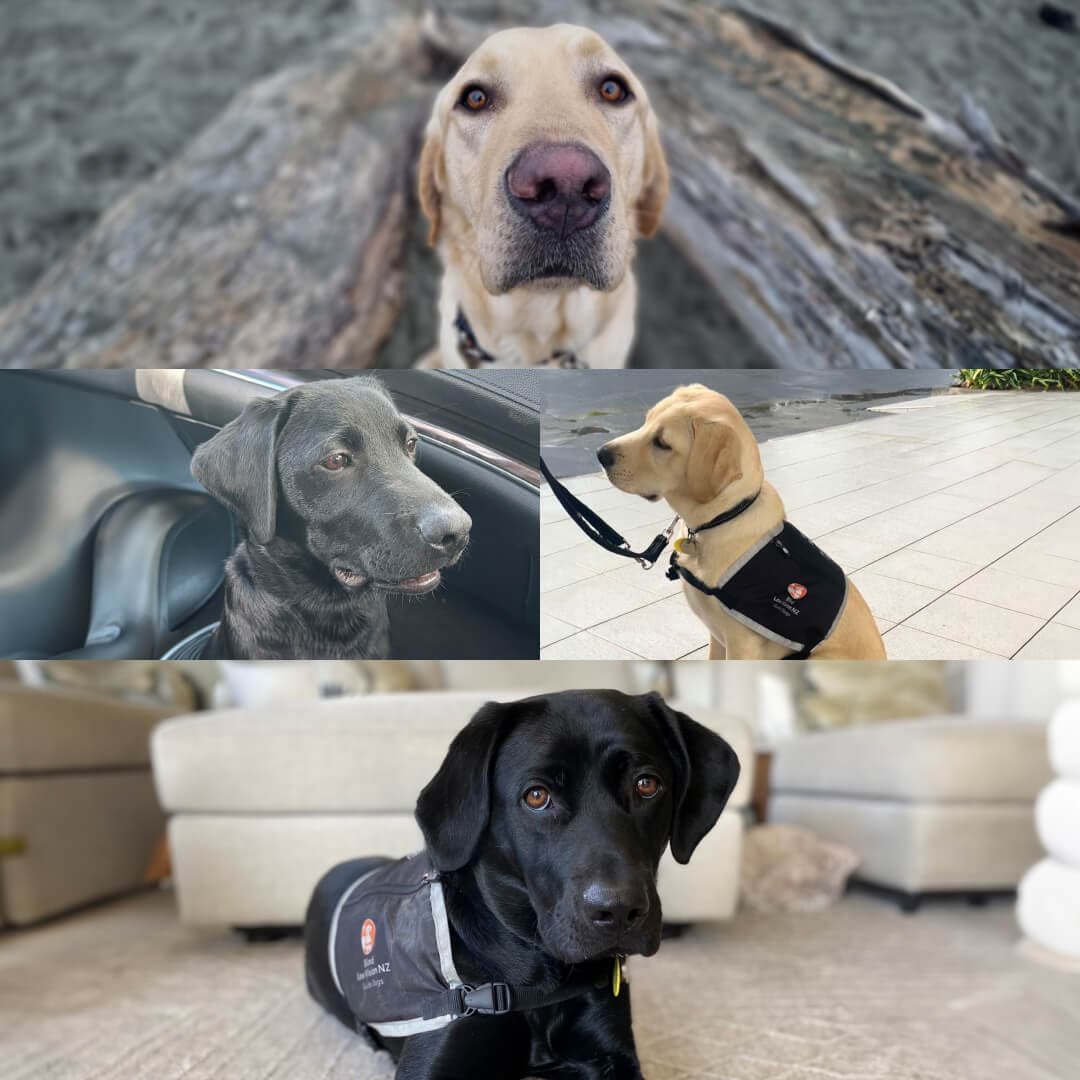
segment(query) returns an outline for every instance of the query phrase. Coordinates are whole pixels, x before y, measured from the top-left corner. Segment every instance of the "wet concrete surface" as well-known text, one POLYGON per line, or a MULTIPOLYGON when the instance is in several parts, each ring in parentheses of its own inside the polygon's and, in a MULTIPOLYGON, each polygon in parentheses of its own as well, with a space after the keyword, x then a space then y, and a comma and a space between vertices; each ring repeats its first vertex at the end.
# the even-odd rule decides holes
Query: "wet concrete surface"
POLYGON ((740 410, 759 441, 811 430, 827 428, 874 416, 866 410, 892 399, 942 392, 952 386, 956 374, 951 371, 868 371, 830 372, 683 370, 630 370, 624 371, 563 371, 546 373, 545 408, 541 428, 542 451, 547 464, 558 477, 570 477, 597 471, 595 452, 603 443, 640 425, 648 409, 679 386, 697 381, 727 395, 740 410))

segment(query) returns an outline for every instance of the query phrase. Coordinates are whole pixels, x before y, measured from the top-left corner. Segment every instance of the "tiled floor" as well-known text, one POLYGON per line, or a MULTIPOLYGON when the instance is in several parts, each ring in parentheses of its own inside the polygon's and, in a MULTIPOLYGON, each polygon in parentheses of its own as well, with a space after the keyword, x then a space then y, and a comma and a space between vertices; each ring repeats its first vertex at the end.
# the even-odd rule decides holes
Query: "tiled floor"
MULTIPOLYGON (((890 659, 1006 657, 1080 659, 1080 396, 997 392, 931 396, 876 408, 866 421, 772 440, 761 447, 767 475, 784 499, 790 519, 844 566, 866 598, 883 631, 890 659)), ((679 585, 665 580, 662 563, 648 572, 588 542, 546 489, 541 502, 542 657, 671 659, 706 654, 707 635, 681 598, 679 585)), ((601 473, 572 479, 567 485, 603 514, 638 549, 672 519, 666 504, 650 504, 612 489, 601 473)))

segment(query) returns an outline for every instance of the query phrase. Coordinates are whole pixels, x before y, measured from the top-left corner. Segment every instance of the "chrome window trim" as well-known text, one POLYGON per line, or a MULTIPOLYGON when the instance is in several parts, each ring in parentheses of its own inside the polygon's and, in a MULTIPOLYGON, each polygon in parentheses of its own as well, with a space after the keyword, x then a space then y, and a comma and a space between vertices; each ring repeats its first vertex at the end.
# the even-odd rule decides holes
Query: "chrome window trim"
MULTIPOLYGON (((420 435, 475 459, 539 490, 542 479, 541 473, 535 468, 440 426, 418 418, 408 413, 403 413, 420 435)), ((284 372, 259 369, 210 369, 220 374, 279 392, 304 384, 305 380, 299 379, 284 372)))

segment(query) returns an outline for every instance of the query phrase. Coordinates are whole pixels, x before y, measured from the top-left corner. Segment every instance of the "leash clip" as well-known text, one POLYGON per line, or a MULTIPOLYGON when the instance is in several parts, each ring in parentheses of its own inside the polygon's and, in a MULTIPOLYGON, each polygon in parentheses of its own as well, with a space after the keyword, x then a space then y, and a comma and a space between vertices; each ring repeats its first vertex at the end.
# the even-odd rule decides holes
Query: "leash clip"
MULTIPOLYGON (((668 544, 680 519, 677 514, 668 527, 654 539, 647 550, 635 559, 644 570, 651 570, 668 544)), ((624 541, 624 546, 629 549, 629 544, 624 541)))

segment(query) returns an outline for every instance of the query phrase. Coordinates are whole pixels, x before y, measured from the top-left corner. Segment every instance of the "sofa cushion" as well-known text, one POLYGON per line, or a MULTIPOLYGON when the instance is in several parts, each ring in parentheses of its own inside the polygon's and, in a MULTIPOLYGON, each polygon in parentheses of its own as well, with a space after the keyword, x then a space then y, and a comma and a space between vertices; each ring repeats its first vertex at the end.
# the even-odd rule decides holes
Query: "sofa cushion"
POLYGON ((857 852, 861 861, 854 875, 860 879, 911 893, 960 890, 1002 890, 1014 888, 1028 867, 1042 855, 1031 806, 1013 802, 909 802, 814 794, 774 794, 769 801, 769 822, 803 826, 824 839, 846 845, 857 852))
MULTIPOLYGON (((223 710, 169 720, 153 732, 152 749, 155 778, 162 804, 168 811, 305 813, 412 812, 418 793, 436 772, 453 737, 486 700, 514 700, 524 695, 519 688, 489 692, 467 691, 402 693, 338 699, 272 709, 223 710)), ((745 725, 709 710, 687 709, 700 722, 721 733, 731 743, 743 764, 742 775, 729 803, 733 810, 747 804, 752 778, 752 749, 745 725)))
POLYGON ((952 717, 941 717, 868 726, 799 737, 776 748, 771 779, 773 791, 812 793, 923 802, 1031 801, 1051 777, 1046 747, 1046 727, 1037 724, 1002 721, 973 721, 952 717))
MULTIPOLYGON (((190 925, 293 926, 301 924, 313 889, 320 877, 338 862, 364 855, 399 857, 420 849, 424 840, 411 813, 373 814, 242 815, 181 814, 170 819, 169 832, 181 921, 190 925)), ((675 924, 730 919, 736 906, 742 830, 738 815, 725 813, 685 866, 676 864, 668 851, 659 870, 659 888, 665 919, 675 924)))
POLYGON ((0 774, 18 774, 145 765, 149 763, 149 736, 153 727, 176 710, 131 703, 64 688, 36 688, 13 682, 0 682, 0 774))
POLYGON ((137 888, 142 884, 155 845, 164 832, 164 819, 156 803, 148 769, 120 770, 0 779, 0 837, 6 838, 12 850, 0 860, 0 908, 7 922, 18 925, 30 923, 85 904, 137 888))

